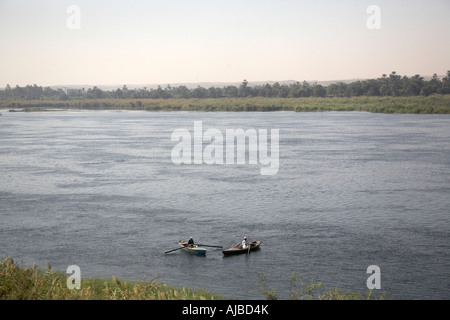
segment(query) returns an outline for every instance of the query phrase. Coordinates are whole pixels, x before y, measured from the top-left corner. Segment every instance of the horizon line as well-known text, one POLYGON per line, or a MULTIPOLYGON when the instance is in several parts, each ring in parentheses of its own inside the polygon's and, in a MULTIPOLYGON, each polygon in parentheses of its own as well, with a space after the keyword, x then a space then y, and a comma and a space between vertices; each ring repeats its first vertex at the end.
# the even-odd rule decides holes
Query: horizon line
MULTIPOLYGON (((324 84, 341 83, 339 82, 348 83, 359 81, 378 79, 383 76, 380 76, 375 78, 371 77, 365 78, 358 78, 360 77, 346 79, 324 80, 292 80, 294 79, 286 80, 254 80, 250 81, 245 79, 241 81, 212 81, 190 82, 171 82, 167 83, 165 82, 143 83, 139 84, 135 83, 115 84, 65 84, 43 85, 39 85, 35 83, 32 84, 42 87, 55 87, 59 88, 70 87, 109 87, 120 88, 124 86, 136 88, 143 88, 163 86, 163 85, 170 86, 181 86, 181 85, 193 87, 199 86, 202 84, 208 84, 211 86, 215 84, 229 85, 242 83, 243 81, 247 81, 249 85, 253 83, 259 85, 275 83, 285 84, 288 83, 301 83, 305 82, 315 84, 324 84)), ((425 79, 430 79, 436 74, 439 79, 441 79, 447 75, 442 73, 441 75, 435 73, 432 75, 419 75, 425 79)), ((21 86, 17 84, 13 86, 21 86)), ((6 84, 5 86, 2 88, 6 88, 6 84)), ((387 73, 382 73, 387 75, 387 73)), ((26 86, 31 84, 27 84, 26 86)))

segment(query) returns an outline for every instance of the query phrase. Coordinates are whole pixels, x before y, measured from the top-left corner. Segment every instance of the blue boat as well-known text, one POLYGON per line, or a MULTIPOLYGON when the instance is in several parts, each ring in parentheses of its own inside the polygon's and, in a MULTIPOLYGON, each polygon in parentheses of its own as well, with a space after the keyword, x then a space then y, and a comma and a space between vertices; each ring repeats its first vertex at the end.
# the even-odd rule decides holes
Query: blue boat
POLYGON ((195 245, 188 245, 188 243, 182 240, 179 240, 179 245, 183 247, 183 250, 193 254, 200 255, 206 255, 207 249, 204 248, 194 244, 195 245))

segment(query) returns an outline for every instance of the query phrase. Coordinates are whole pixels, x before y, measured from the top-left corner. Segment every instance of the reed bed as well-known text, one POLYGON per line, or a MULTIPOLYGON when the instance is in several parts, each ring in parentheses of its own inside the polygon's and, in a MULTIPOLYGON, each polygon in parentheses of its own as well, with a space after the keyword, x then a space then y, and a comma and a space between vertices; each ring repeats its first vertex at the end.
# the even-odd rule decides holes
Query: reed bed
POLYGON ((170 99, 88 99, 61 101, 43 100, 6 100, 0 101, 0 109, 10 109, 10 111, 46 111, 66 109, 97 110, 135 110, 158 111, 195 111, 212 112, 216 111, 237 112, 259 112, 282 111, 309 112, 342 111, 360 111, 378 113, 405 113, 428 114, 450 114, 450 95, 432 95, 430 96, 390 97, 371 97, 367 96, 355 97, 337 97, 317 98, 313 97, 303 98, 265 98, 261 97, 245 98, 238 98, 170 99))

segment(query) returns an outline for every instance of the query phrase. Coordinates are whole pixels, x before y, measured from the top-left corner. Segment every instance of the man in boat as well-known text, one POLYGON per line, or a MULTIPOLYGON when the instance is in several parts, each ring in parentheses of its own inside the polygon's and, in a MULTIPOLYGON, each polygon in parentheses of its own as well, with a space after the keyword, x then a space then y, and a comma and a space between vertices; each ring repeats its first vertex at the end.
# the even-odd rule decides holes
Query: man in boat
POLYGON ((248 247, 248 242, 246 237, 244 237, 243 242, 242 240, 241 245, 242 249, 247 249, 248 247))
POLYGON ((194 246, 194 242, 193 237, 190 237, 188 241, 187 247, 188 246, 189 247, 193 247, 194 246))

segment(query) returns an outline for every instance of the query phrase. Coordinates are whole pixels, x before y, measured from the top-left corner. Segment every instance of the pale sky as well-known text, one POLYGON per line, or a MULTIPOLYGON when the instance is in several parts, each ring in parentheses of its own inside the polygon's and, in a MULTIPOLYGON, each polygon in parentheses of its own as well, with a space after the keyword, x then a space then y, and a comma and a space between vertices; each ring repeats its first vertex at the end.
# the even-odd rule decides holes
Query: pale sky
POLYGON ((445 74, 450 68, 450 0, 403 1, 393 0, 317 0, 313 1, 273 0, 228 0, 224 1, 206 0, 123 1, 32 0, 0 0, 0 87, 33 84, 45 86, 58 85, 101 85, 170 84, 188 82, 216 82, 265 81, 302 80, 313 81, 376 78, 394 71, 402 76, 445 74), (380 9, 379 17, 366 11, 372 4, 380 9), (379 22, 379 29, 368 29, 367 21, 379 22), (67 9, 72 5, 78 6, 80 15, 67 9))

